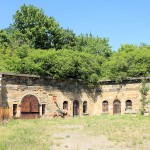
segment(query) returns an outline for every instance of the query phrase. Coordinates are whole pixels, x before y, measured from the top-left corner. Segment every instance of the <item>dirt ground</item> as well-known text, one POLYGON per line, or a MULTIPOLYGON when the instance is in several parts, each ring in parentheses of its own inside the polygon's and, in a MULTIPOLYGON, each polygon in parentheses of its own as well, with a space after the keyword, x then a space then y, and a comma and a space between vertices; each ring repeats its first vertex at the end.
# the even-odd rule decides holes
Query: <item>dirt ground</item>
POLYGON ((112 142, 107 139, 108 138, 103 135, 99 136, 89 136, 82 132, 83 126, 70 126, 66 125, 68 126, 59 127, 63 129, 58 133, 53 135, 53 145, 52 150, 130 150, 130 149, 125 147, 122 145, 119 146, 112 142))

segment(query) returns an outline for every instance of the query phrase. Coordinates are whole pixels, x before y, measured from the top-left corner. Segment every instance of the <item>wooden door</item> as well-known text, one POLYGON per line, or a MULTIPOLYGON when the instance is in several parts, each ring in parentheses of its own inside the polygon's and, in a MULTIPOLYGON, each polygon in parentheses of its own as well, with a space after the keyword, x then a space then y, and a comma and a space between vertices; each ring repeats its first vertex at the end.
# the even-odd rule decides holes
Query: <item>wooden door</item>
POLYGON ((121 114, 121 102, 119 100, 115 100, 113 103, 113 114, 121 114))
POLYGON ((76 99, 73 103, 73 116, 78 116, 79 114, 79 103, 76 99))
POLYGON ((31 95, 27 95, 22 99, 21 106, 21 118, 24 118, 28 119, 33 118, 38 118, 39 116, 39 104, 38 100, 35 96, 31 95))

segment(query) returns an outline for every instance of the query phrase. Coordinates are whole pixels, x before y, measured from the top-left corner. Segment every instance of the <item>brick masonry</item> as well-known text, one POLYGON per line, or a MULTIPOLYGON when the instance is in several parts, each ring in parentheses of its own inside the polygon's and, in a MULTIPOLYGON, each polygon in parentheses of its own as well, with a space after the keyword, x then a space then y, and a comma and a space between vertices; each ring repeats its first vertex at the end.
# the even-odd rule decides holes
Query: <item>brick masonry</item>
MULTIPOLYGON (((86 84, 76 80, 56 80, 49 78, 32 75, 15 74, 9 73, 0 73, 0 102, 1 106, 8 106, 10 110, 10 115, 13 116, 13 104, 17 104, 17 110, 16 117, 20 117, 21 113, 21 102, 24 96, 29 95, 34 95, 38 99, 39 103, 39 113, 42 117, 42 104, 45 104, 45 112, 44 116, 49 116, 53 114, 59 110, 63 110, 63 102, 66 101, 68 102, 68 111, 71 117, 73 114, 73 103, 76 99, 79 103, 79 116, 86 115, 83 112, 83 102, 87 100, 87 110, 86 114, 91 115, 113 114, 114 104, 113 104, 115 100, 119 100, 121 105, 121 114, 126 114, 126 101, 131 99, 132 103, 132 113, 138 113, 140 109, 141 105, 140 99, 141 97, 139 90, 140 85, 141 81, 141 78, 132 79, 124 81, 122 84, 117 84, 111 81, 101 81, 99 86, 94 89, 89 89, 86 84), (108 103, 108 112, 103 113, 102 108, 102 103, 105 99, 108 103)), ((147 78, 147 83, 150 87, 150 78, 147 78)), ((150 111, 150 105, 148 105, 146 110, 150 111)), ((150 99, 150 91, 148 97, 146 97, 150 99)))

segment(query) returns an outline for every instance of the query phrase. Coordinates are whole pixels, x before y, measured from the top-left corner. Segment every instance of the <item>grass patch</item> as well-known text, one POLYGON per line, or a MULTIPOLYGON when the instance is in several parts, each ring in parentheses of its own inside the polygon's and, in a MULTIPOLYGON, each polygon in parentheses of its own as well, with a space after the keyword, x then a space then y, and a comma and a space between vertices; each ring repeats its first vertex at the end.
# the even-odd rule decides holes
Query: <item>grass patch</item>
MULTIPOLYGON (((85 133, 91 136, 105 135, 108 139, 115 142, 119 144, 124 143, 126 147, 144 147, 145 143, 150 141, 150 117, 137 116, 123 115, 108 116, 103 116, 83 117, 79 117, 67 119, 52 119, 18 120, 12 120, 7 124, 0 126, 0 150, 18 150, 22 149, 27 150, 27 149, 38 150, 48 150, 54 145, 52 135, 60 132, 64 130, 67 130, 67 126, 75 126, 74 130, 85 133), (85 128, 78 128, 79 125, 81 125, 85 128)), ((66 137, 67 138, 71 137, 68 134, 66 137)), ((56 143, 56 145, 60 146, 60 143, 56 143)))

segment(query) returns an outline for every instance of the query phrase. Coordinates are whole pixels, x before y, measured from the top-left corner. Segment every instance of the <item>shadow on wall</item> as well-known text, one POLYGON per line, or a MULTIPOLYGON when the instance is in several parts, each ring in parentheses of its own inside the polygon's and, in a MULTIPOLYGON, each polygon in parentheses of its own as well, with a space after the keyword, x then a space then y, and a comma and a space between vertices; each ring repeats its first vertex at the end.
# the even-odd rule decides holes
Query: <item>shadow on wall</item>
MULTIPOLYGON (((87 85, 79 81, 65 81, 51 80, 46 82, 48 83, 46 84, 42 84, 44 90, 48 92, 50 90, 49 88, 53 89, 54 90, 59 90, 65 97, 71 101, 72 105, 72 111, 68 110, 68 113, 69 115, 78 116, 80 113, 81 115, 80 105, 81 107, 81 103, 83 107, 83 102, 86 101, 87 101, 88 104, 86 105, 91 105, 92 103, 97 101, 97 97, 101 95, 102 93, 101 87, 99 86, 96 87, 92 89, 92 88, 87 87, 87 85), (79 106, 76 108, 75 109, 76 104, 74 104, 74 102, 75 100, 79 102, 79 106), (86 96, 84 100, 84 94, 82 93, 86 93, 86 96)), ((57 104, 57 100, 56 103, 54 102, 56 106, 58 109, 58 113, 63 115, 64 117, 64 109, 62 110, 58 102, 57 104)), ((59 96, 58 94, 56 97, 59 96)), ((82 112, 83 114, 83 109, 82 112)), ((65 112, 66 113, 67 115, 67 112, 65 112)))
POLYGON ((63 94, 64 95, 73 102, 74 100, 78 100, 80 104, 81 101, 82 103, 83 93, 86 93, 89 99, 93 101, 91 102, 95 102, 97 101, 97 97, 101 95, 102 94, 102 90, 100 86, 98 86, 94 88, 89 88, 86 84, 79 81, 60 81, 52 80, 46 83, 50 83, 48 85, 42 84, 42 87, 43 85, 45 89, 43 90, 50 90, 46 87, 51 86, 55 91, 55 89, 61 91, 63 94))

